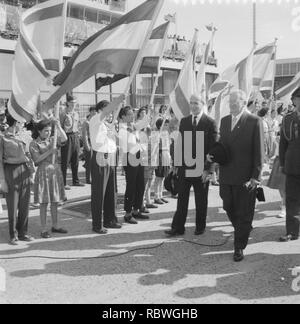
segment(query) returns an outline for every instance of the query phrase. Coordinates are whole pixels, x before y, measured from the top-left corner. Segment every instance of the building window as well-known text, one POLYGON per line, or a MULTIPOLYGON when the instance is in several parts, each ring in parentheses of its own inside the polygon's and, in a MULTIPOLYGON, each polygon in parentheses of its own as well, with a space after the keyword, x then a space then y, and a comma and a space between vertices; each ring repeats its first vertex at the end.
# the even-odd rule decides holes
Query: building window
POLYGON ((70 10, 70 17, 72 18, 76 18, 78 19, 83 20, 84 16, 84 8, 79 6, 71 5, 70 10))
POLYGON ((290 72, 292 75, 296 75, 297 73, 297 63, 291 63, 290 68, 290 72))
POLYGON ((276 67, 276 75, 278 76, 282 76, 283 75, 282 70, 282 64, 277 64, 276 67))
POLYGON ((290 64, 288 63, 284 63, 283 66, 283 75, 285 76, 290 75, 290 64))
POLYGON ((101 24, 109 25, 110 24, 110 20, 111 20, 109 15, 103 13, 99 13, 98 18, 98 23, 101 24))
POLYGON ((85 20, 88 21, 97 23, 97 12, 96 10, 92 10, 87 8, 85 10, 85 20))

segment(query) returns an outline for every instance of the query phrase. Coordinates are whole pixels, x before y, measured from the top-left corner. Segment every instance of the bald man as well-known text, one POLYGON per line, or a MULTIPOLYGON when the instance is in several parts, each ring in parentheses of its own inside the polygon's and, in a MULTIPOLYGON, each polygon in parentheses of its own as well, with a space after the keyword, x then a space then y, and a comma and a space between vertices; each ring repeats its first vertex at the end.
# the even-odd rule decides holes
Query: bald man
POLYGON ((196 205, 196 222, 195 235, 201 235, 205 232, 207 212, 209 183, 209 178, 213 171, 211 163, 205 163, 205 157, 214 145, 217 138, 217 130, 216 123, 204 113, 204 108, 205 104, 198 95, 192 95, 190 99, 190 107, 191 115, 181 120, 180 125, 179 132, 181 136, 178 136, 177 141, 175 156, 179 157, 178 162, 179 191, 178 198, 177 209, 173 219, 172 228, 164 232, 169 236, 183 235, 185 231, 185 225, 188 212, 190 190, 193 185, 196 205), (191 156, 194 160, 194 164, 191 163, 191 156), (200 135, 204 136, 201 141, 200 135), (188 145, 184 145, 186 140, 188 145), (182 140, 181 144, 178 139, 182 140))
POLYGON ((230 155, 229 162, 225 165, 220 166, 220 195, 223 201, 223 207, 227 214, 234 228, 234 262, 241 262, 244 258, 243 251, 247 246, 250 233, 252 229, 252 222, 254 217, 256 197, 256 190, 257 186, 260 182, 264 156, 263 131, 261 120, 256 116, 248 112, 246 94, 242 91, 236 90, 231 92, 229 100, 230 115, 226 116, 221 120, 220 133, 220 142, 227 148, 230 155))

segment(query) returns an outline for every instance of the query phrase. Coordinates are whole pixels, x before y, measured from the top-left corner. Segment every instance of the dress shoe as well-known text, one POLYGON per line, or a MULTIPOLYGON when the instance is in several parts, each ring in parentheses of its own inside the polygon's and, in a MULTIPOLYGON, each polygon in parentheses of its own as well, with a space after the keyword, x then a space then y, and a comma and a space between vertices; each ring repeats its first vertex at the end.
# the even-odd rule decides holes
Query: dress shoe
POLYGON ((145 215, 141 214, 143 213, 139 213, 137 214, 132 214, 133 217, 137 219, 146 220, 150 219, 149 218, 149 216, 145 215))
POLYGON ((287 242, 291 241, 298 240, 298 237, 290 234, 288 234, 288 235, 280 237, 279 241, 282 242, 287 242))
POLYGON ((156 199, 155 198, 154 203, 159 205, 163 205, 165 203, 160 199, 156 199))
POLYGON ((85 185, 85 184, 78 182, 80 183, 73 183, 73 186, 78 187, 84 187, 85 185))
POLYGON ((47 232, 49 231, 46 231, 41 233, 41 238, 47 239, 51 238, 51 235, 47 232))
POLYGON ((168 202, 169 204, 169 201, 163 198, 161 198, 161 200, 162 202, 167 204, 168 202))
POLYGON ((31 236, 29 235, 25 235, 17 238, 20 240, 18 241, 31 242, 35 239, 31 236))
POLYGON ((68 231, 62 228, 56 228, 52 227, 51 231, 53 232, 51 233, 66 234, 68 233, 68 231))
POLYGON ((94 232, 101 235, 106 234, 107 234, 107 230, 103 228, 101 229, 93 229, 93 233, 94 232))
POLYGON ((146 208, 149 209, 155 209, 159 207, 153 204, 146 204, 146 208))
POLYGON ((142 207, 141 209, 141 213, 144 213, 149 214, 150 212, 146 207, 142 207))
POLYGON ((67 185, 65 186, 65 190, 67 190, 67 191, 71 190, 71 187, 67 185))
POLYGON ((184 231, 182 232, 180 232, 174 229, 169 229, 171 230, 166 230, 165 233, 166 234, 169 236, 177 236, 184 235, 184 231))
POLYGON ((138 223, 135 219, 135 218, 131 216, 129 217, 125 216, 124 219, 125 223, 132 224, 138 224, 138 223))
POLYGON ((205 233, 205 229, 203 230, 195 230, 194 235, 199 236, 199 235, 203 235, 205 233))
POLYGON ((108 229, 121 229, 122 227, 122 225, 114 222, 109 224, 104 224, 104 227, 108 229))
POLYGON ((14 246, 18 245, 18 239, 16 238, 12 238, 11 240, 10 238, 9 244, 14 246))
POLYGON ((243 250, 241 249, 236 249, 234 253, 233 260, 234 258, 234 262, 241 262, 244 258, 243 250))

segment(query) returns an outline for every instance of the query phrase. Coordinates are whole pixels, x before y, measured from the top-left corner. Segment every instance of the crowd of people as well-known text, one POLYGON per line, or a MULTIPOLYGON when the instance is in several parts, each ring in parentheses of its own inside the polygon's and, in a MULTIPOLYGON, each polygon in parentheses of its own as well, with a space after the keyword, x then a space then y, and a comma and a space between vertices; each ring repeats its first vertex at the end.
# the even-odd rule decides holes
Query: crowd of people
POLYGON ((67 230, 58 226, 58 204, 66 200, 65 190, 71 190, 66 181, 68 167, 71 166, 73 186, 85 186, 78 178, 78 169, 81 141, 84 155, 86 184, 91 184, 91 200, 92 230, 99 234, 106 234, 108 228, 118 229, 122 227, 116 216, 117 168, 121 167, 125 175, 126 185, 124 200, 124 223, 135 225, 140 220, 149 220, 149 210, 168 203, 163 194, 164 183, 171 174, 177 183, 177 192, 172 194, 178 201, 171 228, 164 232, 169 236, 184 235, 187 216, 190 190, 193 185, 196 207, 196 218, 195 235, 202 235, 205 231, 210 184, 219 185, 223 206, 235 230, 234 261, 241 261, 244 257, 243 252, 247 245, 252 226, 258 187, 261 182, 261 174, 265 163, 273 168, 267 186, 279 190, 282 200, 282 209, 278 216, 287 218, 287 233, 280 241, 296 240, 299 235, 299 221, 297 213, 300 206, 299 189, 300 164, 298 164, 297 146, 299 127, 300 89, 292 95, 293 105, 286 109, 271 102, 247 102, 245 94, 241 91, 231 91, 229 103, 230 114, 222 119, 219 131, 214 120, 205 113, 205 103, 197 94, 190 97, 191 115, 178 122, 170 106, 161 105, 158 110, 149 105, 142 107, 136 112, 129 106, 124 106, 119 110, 126 97, 122 96, 112 102, 102 101, 90 109, 86 119, 80 126, 79 115, 76 109, 76 98, 68 94, 65 108, 57 119, 52 115, 30 124, 31 139, 24 137, 23 125, 14 119, 3 107, 0 111, 0 188, 6 199, 9 223, 10 244, 17 245, 19 240, 28 241, 34 240, 28 233, 28 220, 31 189, 34 194, 34 202, 40 206, 41 237, 45 239, 52 237, 46 226, 47 207, 50 203, 52 222, 51 233, 66 234, 67 230), (201 131, 205 137, 200 150, 198 135, 201 131), (54 138, 54 127, 59 135, 54 138), (203 168, 198 169, 199 158, 203 168), (186 155, 191 155, 192 165, 186 155), (60 164, 57 158, 60 150, 60 164))

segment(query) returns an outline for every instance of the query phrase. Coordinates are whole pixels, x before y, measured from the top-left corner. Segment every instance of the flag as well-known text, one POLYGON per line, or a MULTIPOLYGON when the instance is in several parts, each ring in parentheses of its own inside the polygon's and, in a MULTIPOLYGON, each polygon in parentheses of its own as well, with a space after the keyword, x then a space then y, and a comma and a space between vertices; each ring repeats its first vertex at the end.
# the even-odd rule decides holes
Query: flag
POLYGON ((23 122, 30 121, 37 111, 39 100, 40 87, 45 84, 51 77, 51 71, 58 71, 59 63, 62 58, 64 35, 63 29, 66 10, 66 3, 62 0, 49 0, 49 1, 39 4, 25 11, 21 17, 20 26, 20 33, 15 52, 12 71, 12 92, 8 108, 10 113, 15 119, 23 122))
POLYGON ((216 100, 215 104, 210 114, 215 119, 217 124, 219 124, 221 119, 225 116, 229 114, 229 99, 230 91, 239 89, 245 92, 248 99, 250 97, 253 86, 253 58, 255 47, 253 47, 251 53, 244 59, 235 66, 232 66, 226 70, 216 82, 211 86, 210 91, 213 95, 216 100))
POLYGON ((292 80, 292 81, 283 87, 276 91, 276 98, 279 100, 286 102, 288 102, 291 98, 292 93, 300 86, 300 72, 296 74, 296 75, 292 80))
POLYGON ((196 31, 192 42, 189 50, 186 56, 184 65, 181 71, 176 84, 175 89, 171 92, 170 97, 170 105, 172 108, 177 119, 180 120, 190 114, 190 98, 192 94, 197 93, 195 64, 196 56, 199 44, 198 41, 198 31, 196 31))
POLYGON ((96 89, 97 91, 101 89, 102 87, 111 85, 112 84, 123 79, 127 77, 126 75, 116 75, 112 76, 98 77, 96 80, 96 89))
POLYGON ((154 29, 150 38, 144 51, 141 67, 139 73, 144 74, 150 73, 151 74, 158 74, 159 70, 160 60, 164 52, 167 33, 169 28, 170 22, 167 22, 154 29))
POLYGON ((123 16, 118 20, 90 37, 82 44, 68 62, 64 70, 54 78, 54 86, 60 85, 57 91, 53 93, 47 101, 46 105, 51 107, 67 92, 75 88, 95 74, 100 73, 111 75, 119 74, 130 75, 137 57, 149 33, 149 28, 152 28, 152 20, 154 19, 158 9, 162 7, 162 1, 158 0, 148 0, 123 16))
POLYGON ((273 82, 275 75, 275 65, 276 41, 263 47, 255 51, 253 61, 253 85, 254 91, 271 90, 273 87, 273 82))
MULTIPOLYGON (((267 85, 273 84, 274 74, 274 68, 272 64, 276 64, 275 63, 276 41, 263 47, 255 51, 253 57, 253 83, 252 90, 257 91, 265 90, 267 85)), ((232 65, 223 72, 219 77, 212 85, 209 90, 209 98, 214 99, 218 97, 221 92, 225 89, 229 82, 235 85, 235 83, 230 81, 234 78, 235 72, 235 67, 236 66, 232 65)))

